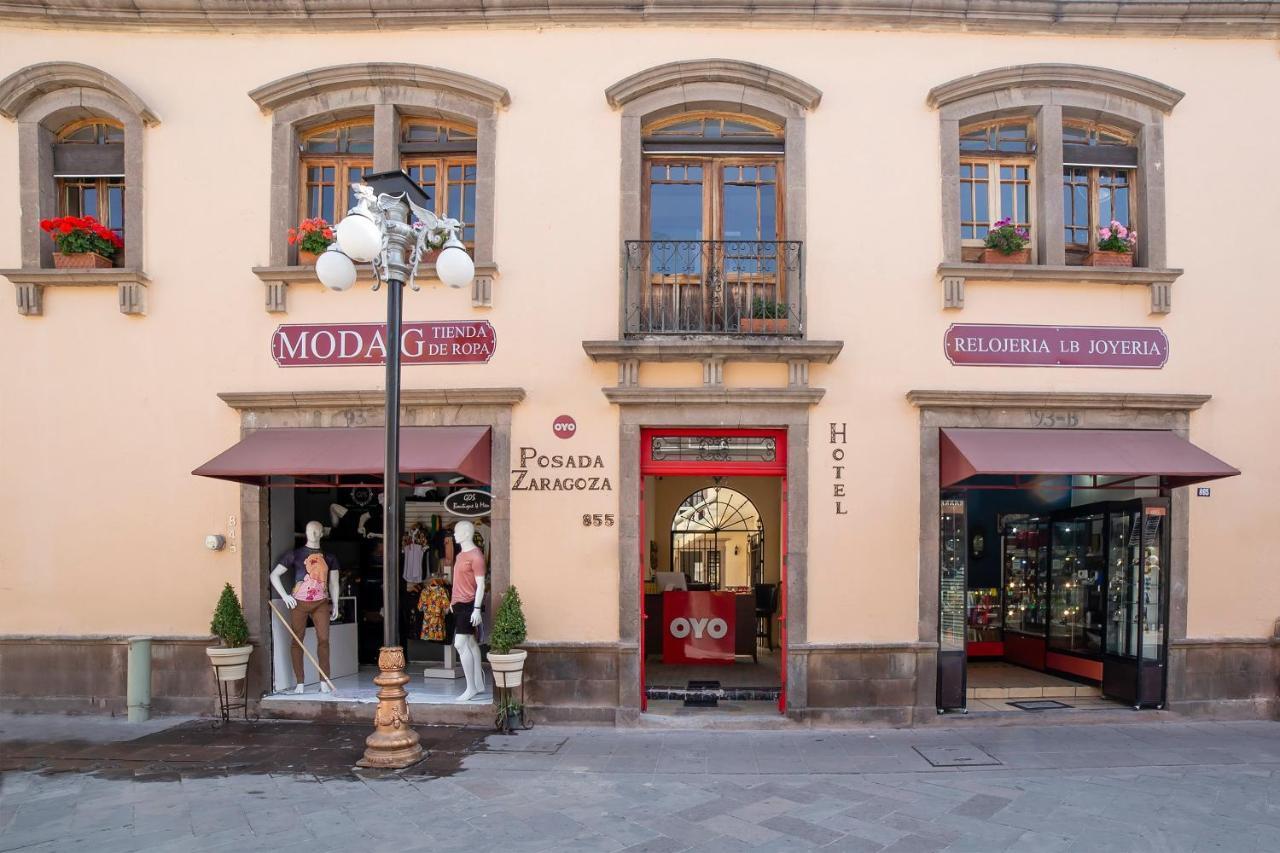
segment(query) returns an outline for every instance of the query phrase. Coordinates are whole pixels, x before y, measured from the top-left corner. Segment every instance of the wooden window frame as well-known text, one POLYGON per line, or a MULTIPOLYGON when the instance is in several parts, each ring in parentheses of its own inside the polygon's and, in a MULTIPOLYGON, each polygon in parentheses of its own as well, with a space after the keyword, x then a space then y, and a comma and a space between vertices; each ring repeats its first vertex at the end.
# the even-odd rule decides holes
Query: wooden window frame
MULTIPOLYGON (((1087 172, 1088 243, 1077 243, 1067 239, 1066 232, 1068 228, 1065 206, 1063 212, 1063 235, 1065 252, 1069 263, 1097 250, 1098 231, 1104 221, 1110 223, 1110 218, 1104 219, 1101 213, 1100 177, 1103 172, 1125 172, 1128 177, 1129 209, 1129 222, 1125 223, 1127 228, 1132 229, 1139 227, 1137 211, 1138 185, 1141 169, 1136 166, 1082 166, 1063 163, 1063 180, 1065 184, 1067 170, 1083 169, 1087 172)), ((1121 139, 1129 146, 1136 146, 1136 141, 1133 134, 1114 125, 1093 121, 1067 120, 1063 123, 1065 142, 1065 132, 1068 127, 1083 128, 1089 132, 1104 132, 1121 139)))
POLYGON ((334 201, 333 220, 327 220, 332 226, 345 217, 348 207, 345 202, 350 196, 350 170, 356 168, 362 171, 371 171, 373 167, 373 154, 332 154, 310 153, 305 150, 308 139, 317 135, 346 127, 363 126, 373 127, 373 117, 362 117, 323 125, 309 129, 299 137, 300 158, 299 163, 299 193, 298 208, 301 219, 314 218, 308 203, 309 189, 313 185, 309 179, 309 169, 330 166, 334 168, 334 201))
MULTIPOLYGON (((477 186, 479 181, 477 158, 475 154, 446 155, 438 156, 412 154, 402 155, 400 163, 402 169, 407 173, 414 167, 431 166, 435 168, 435 180, 431 186, 418 182, 431 195, 436 215, 448 218, 454 214, 449 208, 449 191, 455 182, 451 182, 447 172, 452 167, 464 168, 464 179, 459 183, 464 186, 468 185, 477 186), (476 177, 470 181, 465 180, 465 170, 468 166, 476 168, 476 177)), ((469 221, 459 218, 465 228, 469 227, 475 230, 476 224, 474 220, 475 212, 474 207, 470 212, 473 218, 469 221)), ((475 241, 474 235, 471 240, 463 240, 469 249, 473 249, 475 241)))
MULTIPOLYGON (((1037 221, 1036 170, 1036 128, 1034 119, 1029 116, 1009 116, 996 120, 966 124, 959 128, 959 137, 962 142, 966 134, 1003 125, 1021 124, 1027 126, 1027 143, 1032 152, 988 152, 959 150, 959 167, 986 166, 988 170, 987 187, 988 213, 993 218, 986 225, 989 230, 991 223, 1007 216, 1001 205, 1001 189, 1004 182, 1001 178, 1001 169, 1007 167, 1015 169, 1022 167, 1027 169, 1027 205, 1024 222, 1014 215, 1014 224, 1025 227, 1031 236, 1031 241, 1028 245, 1032 253, 1032 263, 1037 263, 1035 235, 1041 224, 1037 221)), ((986 237, 965 237, 963 233, 964 223, 957 208, 957 231, 961 249, 984 249, 986 237)), ((963 197, 967 183, 957 170, 958 199, 963 197)), ((1012 182, 1015 186, 1021 182, 1016 179, 1012 182)))
MULTIPOLYGON (((69 202, 72 192, 80 188, 81 200, 79 216, 93 216, 98 222, 124 239, 127 220, 116 226, 110 214, 110 188, 118 186, 122 192, 120 209, 123 217, 125 210, 124 196, 127 191, 127 183, 124 175, 111 176, 55 176, 56 206, 58 217, 71 215, 69 202), (96 211, 85 211, 83 201, 83 189, 92 188, 97 194, 96 211)), ((117 120, 101 117, 89 117, 71 122, 60 129, 56 136, 57 142, 65 142, 71 136, 88 126, 110 127, 119 130, 123 137, 124 125, 117 120)), ((85 145, 124 144, 123 139, 117 143, 75 143, 85 145)))

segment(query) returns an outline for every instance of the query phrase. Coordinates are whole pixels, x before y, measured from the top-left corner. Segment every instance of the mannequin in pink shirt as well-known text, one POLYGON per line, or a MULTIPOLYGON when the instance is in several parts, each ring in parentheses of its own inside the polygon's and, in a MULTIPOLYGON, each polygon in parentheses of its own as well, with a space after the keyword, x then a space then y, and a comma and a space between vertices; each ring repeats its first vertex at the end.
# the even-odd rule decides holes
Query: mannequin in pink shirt
POLYGON ((466 690, 456 698, 460 702, 468 702, 485 691, 485 682, 476 632, 482 621, 482 611, 486 582, 486 569, 483 555, 474 542, 474 524, 469 521, 461 521, 454 527, 453 538, 460 548, 453 565, 451 607, 455 617, 455 644, 466 681, 466 690))

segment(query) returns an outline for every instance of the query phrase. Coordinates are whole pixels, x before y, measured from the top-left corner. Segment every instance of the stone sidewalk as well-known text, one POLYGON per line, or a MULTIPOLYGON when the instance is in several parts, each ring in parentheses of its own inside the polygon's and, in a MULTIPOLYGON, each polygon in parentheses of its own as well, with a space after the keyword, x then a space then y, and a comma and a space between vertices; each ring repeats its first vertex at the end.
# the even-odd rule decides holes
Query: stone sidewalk
POLYGON ((510 737, 457 728, 420 728, 431 755, 423 764, 399 773, 353 772, 366 730, 363 726, 268 722, 215 729, 205 720, 149 724, 143 735, 125 723, 89 719, 0 716, 0 851, 246 851, 366 851, 370 849, 501 851, 792 851, 814 849, 857 851, 1280 851, 1280 724, 1263 722, 935 728, 910 730, 694 732, 539 727, 510 737))

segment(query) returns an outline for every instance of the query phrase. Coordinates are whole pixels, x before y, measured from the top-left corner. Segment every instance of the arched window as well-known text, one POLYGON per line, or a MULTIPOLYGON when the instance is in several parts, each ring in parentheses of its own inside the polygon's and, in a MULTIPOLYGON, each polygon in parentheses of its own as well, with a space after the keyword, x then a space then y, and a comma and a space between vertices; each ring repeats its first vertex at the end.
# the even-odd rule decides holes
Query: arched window
POLYGON ((692 113, 679 115, 650 123, 642 130, 648 240, 699 241, 777 241, 783 231, 784 208, 781 184, 784 167, 784 134, 782 126, 743 114, 692 113))
POLYGON ((75 121, 63 127, 57 135, 53 151, 53 161, 59 216, 92 216, 124 240, 125 234, 125 187, 124 129, 121 123, 110 119, 92 118, 75 121))
POLYGON ((709 584, 713 589, 728 584, 742 586, 763 582, 764 558, 764 528, 759 512, 749 498, 734 489, 715 486, 697 490, 687 497, 676 510, 671 523, 671 571, 684 573, 692 582, 709 584), (726 577, 726 566, 732 561, 747 568, 740 577, 726 577))
POLYGON ((1063 216, 1066 257, 1068 264, 1079 264, 1097 246, 1099 229, 1115 220, 1130 230, 1136 227, 1133 202, 1138 168, 1138 152, 1134 134, 1120 128, 1091 121, 1063 119, 1063 216))
POLYGON ((374 126, 371 118, 360 118, 326 125, 304 133, 301 138, 301 208, 304 218, 320 217, 332 224, 340 220, 355 202, 349 187, 361 181, 364 173, 372 169, 374 148, 374 126))
POLYGON ((477 158, 477 135, 475 127, 455 122, 410 117, 402 120, 399 145, 401 168, 426 191, 432 201, 437 215, 456 219, 463 224, 462 238, 469 248, 474 247, 476 230, 477 158))
POLYGON ((1034 122, 1026 118, 1013 118, 964 126, 960 132, 960 226, 962 243, 967 246, 982 246, 992 223, 998 220, 1009 219, 1011 223, 1030 231, 1032 227, 1034 159, 1034 122))

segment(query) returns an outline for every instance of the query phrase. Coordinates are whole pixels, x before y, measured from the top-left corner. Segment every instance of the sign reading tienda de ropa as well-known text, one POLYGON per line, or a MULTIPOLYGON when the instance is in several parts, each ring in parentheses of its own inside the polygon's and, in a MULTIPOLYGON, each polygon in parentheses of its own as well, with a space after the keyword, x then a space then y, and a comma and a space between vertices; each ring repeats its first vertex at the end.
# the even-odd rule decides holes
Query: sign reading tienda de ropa
POLYGON ((1169 354, 1169 341, 1163 330, 1153 327, 1120 327, 953 324, 944 335, 944 352, 951 364, 965 366, 1016 366, 1160 369, 1166 364, 1169 354))
MULTIPOLYGON (((343 324, 290 324, 278 326, 271 339, 271 354, 279 367, 350 366, 386 364, 385 326, 380 323, 347 323, 343 324)), ((401 358, 404 365, 488 363, 496 348, 496 333, 490 321, 433 322, 404 322, 401 334, 401 358)))

